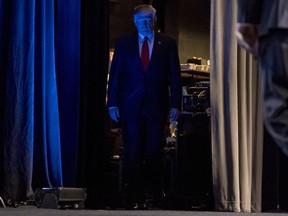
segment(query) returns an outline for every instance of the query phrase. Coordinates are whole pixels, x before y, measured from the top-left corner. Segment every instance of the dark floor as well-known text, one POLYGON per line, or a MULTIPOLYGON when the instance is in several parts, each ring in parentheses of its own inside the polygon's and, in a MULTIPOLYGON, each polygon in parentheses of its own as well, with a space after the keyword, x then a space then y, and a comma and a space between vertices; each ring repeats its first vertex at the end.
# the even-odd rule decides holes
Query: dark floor
POLYGON ((288 213, 245 213, 223 212, 201 211, 191 211, 157 210, 147 210, 137 211, 129 210, 131 211, 125 210, 68 210, 52 209, 48 209, 38 208, 34 206, 22 206, 18 208, 7 207, 9 208, 0 208, 0 215, 7 216, 49 216, 85 216, 143 216, 200 216, 230 216, 239 215, 244 216, 248 215, 259 216, 279 216, 288 215, 288 213))

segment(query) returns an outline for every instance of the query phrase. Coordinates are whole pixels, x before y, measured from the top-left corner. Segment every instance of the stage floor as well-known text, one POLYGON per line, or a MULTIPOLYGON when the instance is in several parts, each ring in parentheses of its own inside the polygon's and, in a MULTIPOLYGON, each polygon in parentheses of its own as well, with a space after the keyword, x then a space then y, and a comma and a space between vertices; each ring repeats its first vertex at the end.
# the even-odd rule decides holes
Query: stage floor
POLYGON ((254 216, 284 216, 284 215, 288 216, 288 213, 245 213, 223 212, 215 212, 211 211, 207 212, 201 211, 185 211, 163 210, 147 210, 137 211, 129 210, 131 211, 125 210, 70 210, 50 209, 46 209, 38 208, 34 206, 20 206, 22 207, 15 208, 11 207, 3 208, 0 207, 0 215, 3 216, 62 216, 236 216, 234 215, 241 216, 251 215, 254 216))

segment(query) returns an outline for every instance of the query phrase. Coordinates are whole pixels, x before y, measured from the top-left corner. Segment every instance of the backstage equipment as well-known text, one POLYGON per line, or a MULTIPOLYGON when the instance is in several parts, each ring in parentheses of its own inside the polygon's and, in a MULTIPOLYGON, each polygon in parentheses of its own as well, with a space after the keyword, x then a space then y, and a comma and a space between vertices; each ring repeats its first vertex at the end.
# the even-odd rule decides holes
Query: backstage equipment
POLYGON ((187 95, 183 95, 183 103, 182 108, 183 106, 183 111, 191 112, 194 114, 199 114, 206 113, 206 109, 210 107, 210 85, 209 81, 200 81, 202 82, 198 82, 192 87, 187 87, 187 95))
POLYGON ((87 195, 86 192, 86 188, 77 188, 55 187, 53 188, 40 188, 36 190, 34 197, 36 205, 40 208, 57 209, 83 209, 85 208, 84 203, 86 199, 87 195))

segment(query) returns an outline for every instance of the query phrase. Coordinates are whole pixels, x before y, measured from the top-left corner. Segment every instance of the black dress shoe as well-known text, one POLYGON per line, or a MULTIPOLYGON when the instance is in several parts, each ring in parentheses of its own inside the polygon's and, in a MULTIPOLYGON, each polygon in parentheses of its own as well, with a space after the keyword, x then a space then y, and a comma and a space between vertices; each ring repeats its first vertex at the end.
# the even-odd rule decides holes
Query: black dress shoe
POLYGON ((146 205, 144 203, 140 203, 136 202, 134 203, 130 203, 129 205, 125 205, 125 209, 128 210, 144 210, 146 209, 146 205))
POLYGON ((134 208, 134 210, 146 210, 147 208, 145 203, 144 203, 138 202, 140 203, 135 203, 134 208))
POLYGON ((146 207, 145 203, 141 202, 130 202, 125 204, 125 209, 128 210, 145 210, 146 208, 146 207))
POLYGON ((144 205, 145 205, 145 209, 150 210, 159 210, 160 208, 160 206, 158 202, 154 199, 153 199, 149 198, 151 199, 146 199, 144 205))

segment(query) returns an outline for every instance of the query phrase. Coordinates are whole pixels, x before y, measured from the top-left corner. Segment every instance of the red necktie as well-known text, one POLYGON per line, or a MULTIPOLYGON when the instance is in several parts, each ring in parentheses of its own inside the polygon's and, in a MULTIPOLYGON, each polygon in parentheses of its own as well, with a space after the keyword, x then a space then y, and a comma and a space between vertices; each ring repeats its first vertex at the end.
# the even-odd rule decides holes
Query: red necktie
POLYGON ((148 38, 147 36, 146 36, 143 43, 141 53, 141 57, 142 63, 146 72, 147 69, 149 64, 149 53, 148 40, 147 42, 148 38))

